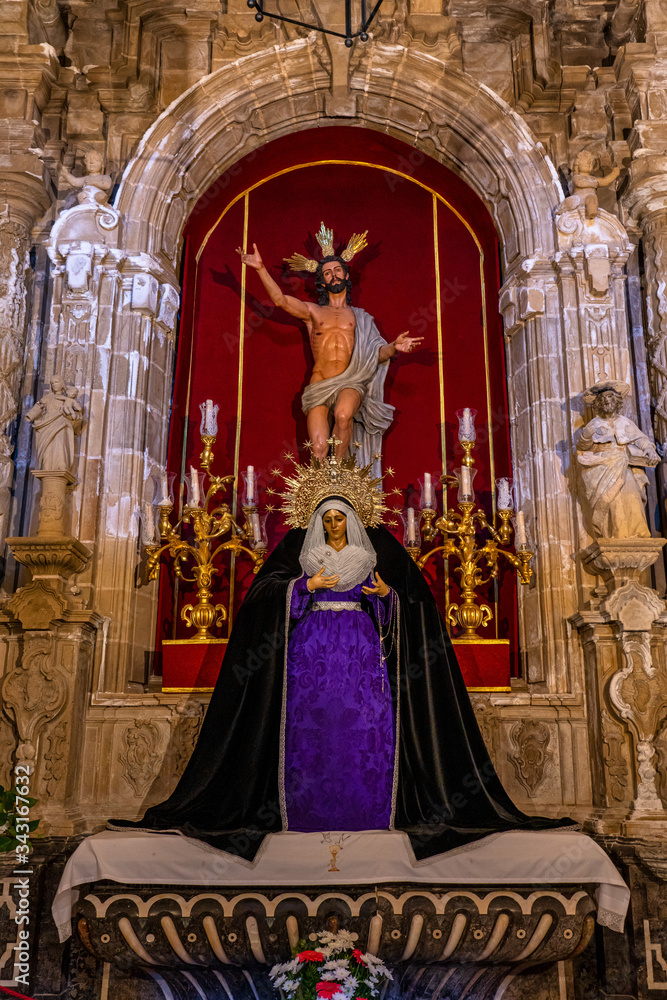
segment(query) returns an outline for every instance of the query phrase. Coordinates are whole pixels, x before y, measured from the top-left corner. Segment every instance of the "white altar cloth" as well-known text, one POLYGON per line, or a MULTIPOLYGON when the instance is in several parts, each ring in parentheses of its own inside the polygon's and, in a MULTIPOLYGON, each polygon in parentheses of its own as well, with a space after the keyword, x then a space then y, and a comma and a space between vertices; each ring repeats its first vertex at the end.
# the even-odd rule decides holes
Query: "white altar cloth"
POLYGON ((269 835, 253 865, 179 835, 137 831, 119 832, 105 831, 84 840, 68 860, 51 910, 62 942, 70 936, 72 909, 78 898, 78 885, 110 880, 125 884, 174 885, 203 885, 222 889, 237 886, 330 886, 408 882, 434 885, 539 886, 560 884, 595 886, 599 923, 621 932, 631 892, 605 852, 587 835, 573 831, 541 832, 514 831, 494 834, 465 847, 416 863, 406 834, 395 831, 373 831, 339 834, 285 832, 269 835), (330 844, 343 843, 336 862, 339 871, 330 873, 331 857, 330 844))

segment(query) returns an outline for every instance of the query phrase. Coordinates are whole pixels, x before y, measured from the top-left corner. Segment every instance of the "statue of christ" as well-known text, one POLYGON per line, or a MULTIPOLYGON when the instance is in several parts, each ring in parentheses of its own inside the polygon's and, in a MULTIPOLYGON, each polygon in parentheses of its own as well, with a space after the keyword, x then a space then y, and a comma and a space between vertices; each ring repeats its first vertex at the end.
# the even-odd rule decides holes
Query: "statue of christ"
POLYGON ((403 332, 390 344, 382 338, 371 316, 363 310, 350 305, 351 282, 348 262, 353 254, 365 244, 364 237, 353 237, 341 256, 333 252, 332 233, 322 226, 317 238, 325 252, 319 263, 295 254, 289 261, 295 270, 314 271, 319 298, 318 303, 304 301, 283 293, 266 268, 255 243, 251 254, 238 250, 244 263, 256 271, 274 304, 306 324, 314 361, 311 379, 302 396, 302 407, 307 416, 307 426, 314 456, 321 459, 326 457, 333 419, 333 436, 341 442, 335 446, 337 458, 347 455, 352 441, 359 466, 372 465, 378 474, 382 435, 391 424, 394 408, 383 401, 384 384, 389 360, 397 353, 411 353, 424 338, 409 337, 409 331, 403 332))

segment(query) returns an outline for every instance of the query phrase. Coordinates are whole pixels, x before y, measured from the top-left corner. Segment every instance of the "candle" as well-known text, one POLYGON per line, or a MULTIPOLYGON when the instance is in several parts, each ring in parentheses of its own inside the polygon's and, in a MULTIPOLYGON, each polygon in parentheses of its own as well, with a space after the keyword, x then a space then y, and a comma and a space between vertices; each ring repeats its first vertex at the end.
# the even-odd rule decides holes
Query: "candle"
POLYGON ((251 516, 251 521, 253 537, 253 547, 257 547, 261 545, 262 542, 260 524, 258 512, 254 510, 251 516))
POLYGON ((512 505, 511 490, 509 480, 506 478, 497 479, 497 506, 499 511, 507 511, 512 510, 512 505))
POLYGON ((250 464, 247 468, 246 476, 247 486, 247 495, 246 497, 248 506, 252 506, 255 501, 254 467, 250 464))
POLYGON ((431 474, 425 471, 424 478, 424 504, 425 508, 432 508, 432 481, 431 474))
POLYGON ((144 534, 146 544, 153 544, 155 540, 155 535, 156 535, 154 514, 152 505, 146 502, 143 506, 144 534))
POLYGON ((517 548, 525 548, 527 543, 525 524, 525 519, 523 511, 519 510, 516 516, 516 525, 515 530, 516 544, 517 548))
POLYGON ((191 506, 200 506, 200 496, 198 474, 197 470, 192 466, 190 466, 191 492, 191 506))
POLYGON ((162 497, 161 504, 167 504, 171 502, 169 497, 168 478, 167 472, 165 469, 161 474, 161 479, 162 497))
POLYGON ((409 508, 407 512, 408 536, 408 544, 416 544, 415 512, 413 508, 409 508))
POLYGON ((460 420, 459 437, 460 441, 475 441, 474 413, 471 408, 467 407, 463 409, 460 420))
POLYGON ((217 437, 217 416, 219 408, 210 398, 200 404, 201 417, 200 432, 202 436, 217 437))
POLYGON ((463 465, 460 470, 461 476, 460 482, 462 495, 468 497, 472 495, 472 481, 469 467, 463 465))

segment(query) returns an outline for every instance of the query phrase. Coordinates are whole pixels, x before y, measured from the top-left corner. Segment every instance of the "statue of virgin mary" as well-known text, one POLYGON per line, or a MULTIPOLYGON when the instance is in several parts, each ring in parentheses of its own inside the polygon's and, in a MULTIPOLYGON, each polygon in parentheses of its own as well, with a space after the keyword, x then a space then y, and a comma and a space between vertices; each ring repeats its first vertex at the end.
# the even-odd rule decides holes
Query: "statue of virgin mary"
POLYGON ((381 829, 405 830, 417 861, 436 855, 496 832, 513 829, 538 829, 571 823, 530 817, 519 811, 505 792, 487 753, 445 626, 426 581, 401 544, 379 523, 382 505, 378 482, 348 459, 342 466, 334 457, 297 470, 286 507, 294 526, 271 554, 254 581, 240 609, 195 750, 177 786, 167 801, 148 810, 141 822, 111 821, 111 829, 138 828, 181 833, 253 863, 265 835, 286 830, 335 832, 381 829))

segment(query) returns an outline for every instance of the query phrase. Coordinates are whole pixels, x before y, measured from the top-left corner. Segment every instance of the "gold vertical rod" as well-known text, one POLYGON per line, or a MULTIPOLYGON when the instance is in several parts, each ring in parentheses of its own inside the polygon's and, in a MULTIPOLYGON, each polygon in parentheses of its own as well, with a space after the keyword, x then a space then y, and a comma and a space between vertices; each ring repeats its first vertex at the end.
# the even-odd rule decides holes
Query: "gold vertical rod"
POLYGON ((434 192, 432 196, 433 212, 433 227, 436 303, 437 336, 438 350, 438 364, 440 399, 440 422, 442 469, 443 476, 446 471, 445 405, 444 380, 444 360, 442 327, 440 269, 438 229, 438 199, 434 192))
MULTIPOLYGON (((444 359, 442 325, 439 244, 438 213, 438 198, 434 191, 432 196, 433 214, 433 231, 436 301, 436 311, 438 354, 439 389, 440 397, 440 434, 441 444, 442 474, 445 475, 447 466, 446 457, 445 410, 444 370, 444 359)), ((450 591, 449 582, 449 559, 444 558, 445 603, 448 608, 450 591)), ((443 483, 443 509, 446 513, 447 505, 447 488, 443 483)), ((448 632, 450 627, 447 619, 448 632)))
MULTIPOLYGON (((183 436, 180 473, 175 483, 174 490, 174 501, 177 512, 177 521, 181 520, 183 504, 184 480, 188 439, 188 423, 190 411, 193 364, 195 337, 195 323, 199 266, 199 257, 195 258, 195 274, 192 301, 192 317, 191 322, 190 353, 188 365, 188 377, 185 407, 185 431, 183 436)), ((172 599, 172 640, 177 639, 177 629, 179 618, 178 610, 180 582, 179 578, 175 576, 172 599)), ((187 278, 184 272, 184 283, 187 278)))
MULTIPOLYGON (((484 255, 480 249, 480 283, 482 302, 482 315, 484 356, 486 387, 487 419, 489 455, 489 466, 492 513, 492 525, 496 526, 495 467, 493 432, 493 425, 491 405, 490 373, 489 369, 486 294, 484 270, 484 255)), ((494 603, 494 618, 495 638, 498 638, 499 583, 497 579, 493 581, 494 603)))
MULTIPOLYGON (((238 484, 243 395, 244 357, 245 314, 246 292, 246 280, 247 268, 246 264, 242 262, 239 332, 239 344, 236 428, 233 471, 235 476, 232 505, 232 517, 236 520, 238 505, 238 484)), ((233 615, 235 584, 235 557, 232 553, 230 568, 229 602, 228 611, 228 637, 233 625, 233 615)), ((244 198, 243 238, 242 245, 244 252, 247 248, 249 209, 249 191, 247 191, 244 198)))

